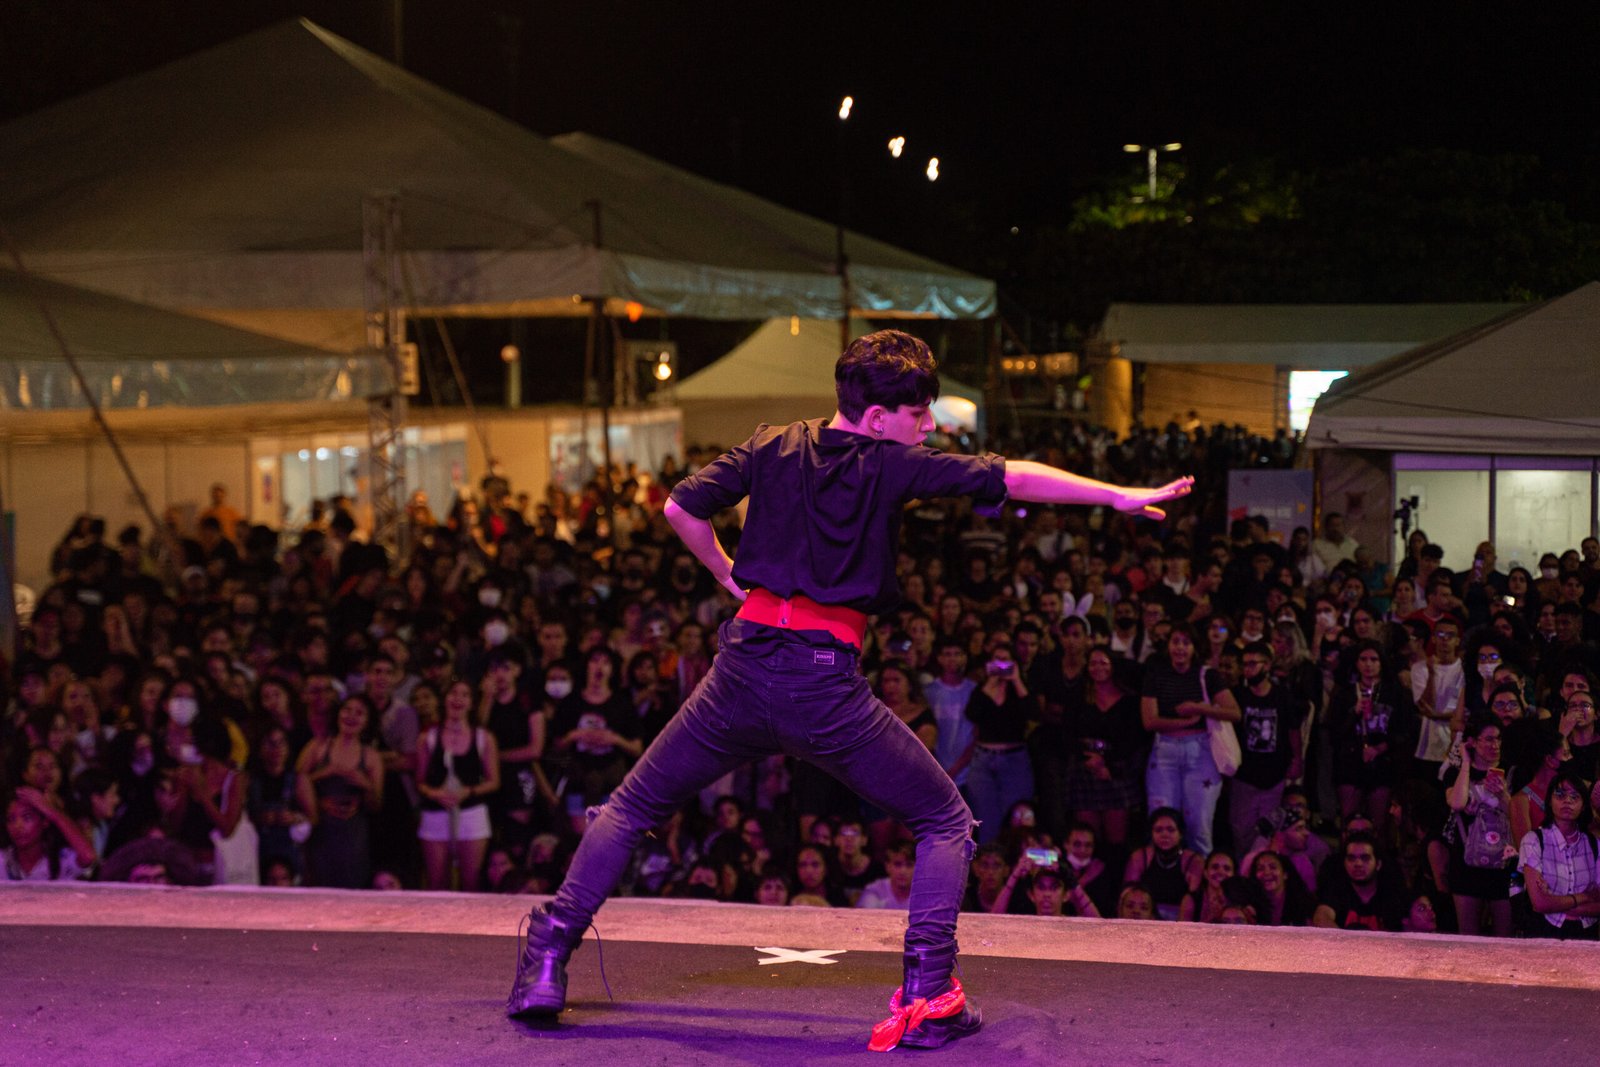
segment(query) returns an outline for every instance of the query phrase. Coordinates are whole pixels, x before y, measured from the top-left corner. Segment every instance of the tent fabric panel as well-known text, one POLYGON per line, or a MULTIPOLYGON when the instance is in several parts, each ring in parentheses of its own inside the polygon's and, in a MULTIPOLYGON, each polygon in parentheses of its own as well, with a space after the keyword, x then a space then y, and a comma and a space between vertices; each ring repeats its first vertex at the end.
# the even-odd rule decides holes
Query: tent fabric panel
POLYGON ((1123 341, 1120 346, 1120 357, 1136 362, 1159 364, 1228 364, 1262 366, 1284 366, 1298 370, 1344 370, 1371 365, 1407 349, 1411 345, 1389 342, 1306 342, 1278 343, 1221 341, 1197 343, 1123 341))
MULTIPOLYGON (((636 299, 662 311, 715 318, 759 318, 776 312, 833 315, 838 309, 833 226, 631 153, 632 168, 619 164, 620 145, 601 161, 562 147, 422 80, 302 19, 260 31, 0 126, 0 157, 13 161, 0 192, 0 208, 22 248, 41 261, 72 254, 99 261, 93 274, 71 272, 87 264, 59 263, 69 281, 170 307, 360 307, 362 224, 362 200, 378 191, 400 192, 402 247, 444 258, 418 280, 418 302, 454 308, 471 302, 510 305, 574 294, 636 299)), ((854 295, 864 310, 943 317, 988 315, 994 310, 994 284, 870 239, 848 236, 854 295)))
MULTIPOLYGON (((753 231, 781 243, 803 242, 811 259, 831 267, 835 259, 836 223, 803 214, 730 185, 722 184, 676 167, 625 146, 587 133, 575 132, 552 137, 549 143, 638 183, 650 190, 664 210, 703 210, 706 203, 714 203, 718 216, 735 220, 742 231, 753 231)), ((982 281, 974 276, 847 229, 844 234, 846 251, 851 263, 906 272, 982 281)))
POLYGON ((1228 343, 1278 345, 1339 343, 1396 345, 1407 348, 1481 324, 1524 305, 1501 303, 1425 304, 1386 304, 1183 305, 1112 303, 1102 324, 1101 337, 1125 344, 1157 344, 1179 346, 1228 343))
POLYGON ((1600 421, 1594 413, 1593 390, 1574 386, 1593 382, 1600 359, 1600 283, 1590 283, 1573 292, 1363 369, 1333 384, 1313 410, 1308 436, 1312 448, 1360 446, 1395 450, 1504 452, 1536 455, 1600 451, 1600 421))
MULTIPOLYGON (((817 398, 831 405, 835 396, 833 370, 840 353, 839 322, 812 318, 800 318, 797 333, 791 333, 791 318, 774 318, 764 323, 723 357, 680 382, 674 394, 679 402, 719 399, 748 399, 794 397, 817 398)), ((871 331, 871 326, 862 320, 852 320, 850 333, 855 337, 871 331)))
POLYGON ((1398 415, 1379 417, 1314 417, 1307 443, 1314 449, 1342 448, 1462 453, 1502 453, 1536 455, 1600 454, 1600 419, 1562 423, 1530 418, 1496 417, 1433 418, 1398 415))
MULTIPOLYGON (((79 361, 85 378, 101 409, 173 406, 219 406, 232 404, 358 400, 388 388, 388 372, 377 359, 337 356, 301 359, 138 360, 129 362, 79 361)), ((0 411, 15 412, 89 407, 87 399, 65 360, 0 360, 0 411)))
POLYGON ((47 310, 77 360, 99 404, 108 408, 332 400, 366 396, 387 382, 387 367, 372 357, 335 353, 5 270, 0 270, 0 411, 36 411, 87 406, 87 401, 42 313, 47 310))

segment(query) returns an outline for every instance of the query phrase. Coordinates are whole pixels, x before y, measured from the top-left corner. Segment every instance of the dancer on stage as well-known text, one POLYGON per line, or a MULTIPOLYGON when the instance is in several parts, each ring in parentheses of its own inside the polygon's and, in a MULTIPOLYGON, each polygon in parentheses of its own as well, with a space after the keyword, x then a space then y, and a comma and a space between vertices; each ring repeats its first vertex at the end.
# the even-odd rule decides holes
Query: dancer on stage
POLYGON ((1055 504, 1096 504, 1160 519, 1159 503, 1188 494, 1192 478, 1153 489, 1119 488, 1034 462, 940 453, 921 444, 934 425, 928 406, 940 395, 936 364, 925 342, 892 329, 852 341, 835 366, 838 411, 830 418, 767 427, 675 487, 665 514, 686 545, 743 604, 724 628, 711 670, 623 782, 596 812, 554 901, 534 909, 507 1008, 509 1015, 556 1015, 565 1007, 567 961, 641 840, 705 785, 743 763, 779 752, 810 761, 910 828, 917 848, 903 958, 904 983, 891 1002, 891 1016, 874 1029, 869 1048, 936 1047, 978 1031, 982 1018, 954 976, 957 916, 972 848, 973 817, 954 785, 924 744, 874 696, 857 666, 868 615, 891 610, 900 600, 894 566, 903 506, 912 499, 964 495, 991 506, 1009 499, 1055 504), (722 548, 708 519, 748 496, 749 505, 736 563, 722 548))

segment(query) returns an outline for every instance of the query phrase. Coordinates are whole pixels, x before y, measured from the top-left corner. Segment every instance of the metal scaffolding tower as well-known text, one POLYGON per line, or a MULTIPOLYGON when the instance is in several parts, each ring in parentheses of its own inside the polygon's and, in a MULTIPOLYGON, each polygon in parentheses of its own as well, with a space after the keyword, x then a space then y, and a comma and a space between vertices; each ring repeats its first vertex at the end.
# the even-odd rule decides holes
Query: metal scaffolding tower
POLYGON ((407 404, 403 382, 402 350, 405 340, 404 296, 402 288, 400 254, 400 200, 398 192, 374 192, 363 201, 363 252, 365 317, 368 349, 382 357, 388 370, 387 389, 368 398, 369 491, 373 517, 372 542, 389 550, 392 560, 402 560, 409 547, 405 521, 405 453, 403 437, 407 404))

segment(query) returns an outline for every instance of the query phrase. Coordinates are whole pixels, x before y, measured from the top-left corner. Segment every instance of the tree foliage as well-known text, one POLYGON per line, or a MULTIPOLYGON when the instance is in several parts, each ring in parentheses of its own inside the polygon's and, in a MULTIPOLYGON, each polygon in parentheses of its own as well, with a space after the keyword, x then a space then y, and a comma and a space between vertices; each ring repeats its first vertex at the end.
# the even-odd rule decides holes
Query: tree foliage
POLYGON ((1533 157, 1432 150, 1355 161, 1320 172, 1280 174, 1265 162, 1238 164, 1195 178, 1164 164, 1156 202, 1136 203, 1145 186, 1116 185, 1077 201, 1071 222, 1037 230, 1010 266, 1020 299, 1037 313, 1088 328, 1112 301, 1191 303, 1377 303, 1499 301, 1550 298, 1600 276, 1600 227, 1575 219, 1551 193, 1545 168, 1533 157))

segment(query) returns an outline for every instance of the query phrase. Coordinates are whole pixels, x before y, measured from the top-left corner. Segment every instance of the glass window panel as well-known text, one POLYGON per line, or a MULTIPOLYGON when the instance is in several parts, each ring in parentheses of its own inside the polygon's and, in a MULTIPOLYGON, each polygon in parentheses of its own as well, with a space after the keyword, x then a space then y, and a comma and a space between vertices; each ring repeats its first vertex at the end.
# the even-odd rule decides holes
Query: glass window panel
POLYGON ((1496 522, 1495 541, 1499 569, 1503 571, 1519 564, 1536 573, 1539 556, 1545 552, 1561 553, 1569 548, 1577 548, 1583 538, 1589 536, 1592 507, 1591 474, 1586 470, 1503 470, 1496 473, 1496 522))
MULTIPOLYGON (((1401 502, 1415 496, 1417 502, 1412 519, 1412 529, 1419 528, 1444 549, 1443 566, 1458 572, 1470 566, 1478 543, 1488 539, 1489 493, 1490 473, 1486 470, 1396 470, 1397 510, 1401 502)), ((1393 559, 1405 559, 1404 544, 1396 522, 1396 539, 1393 559)), ((1497 546, 1502 561, 1508 558, 1506 552, 1497 546)))

